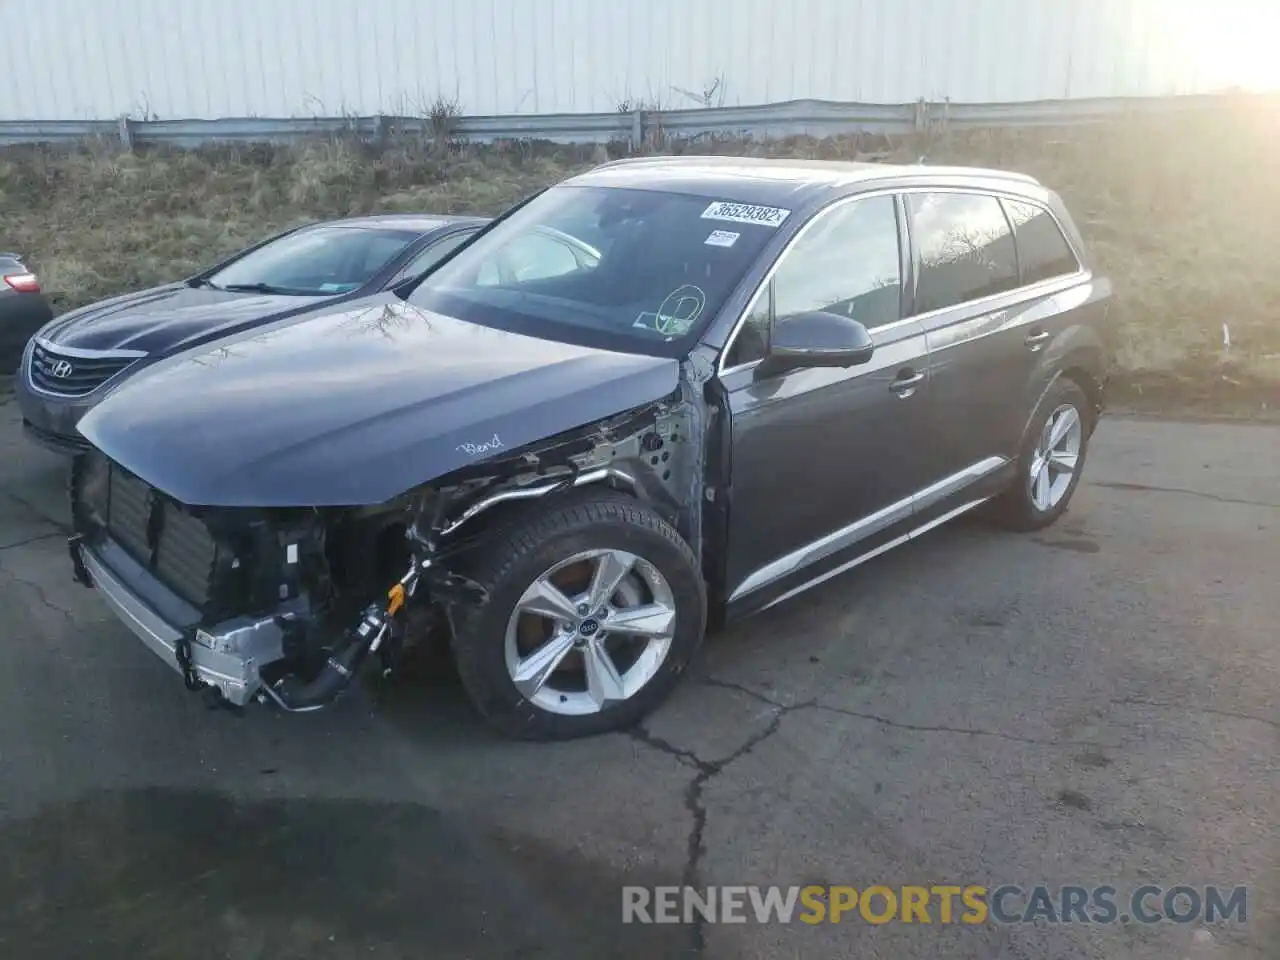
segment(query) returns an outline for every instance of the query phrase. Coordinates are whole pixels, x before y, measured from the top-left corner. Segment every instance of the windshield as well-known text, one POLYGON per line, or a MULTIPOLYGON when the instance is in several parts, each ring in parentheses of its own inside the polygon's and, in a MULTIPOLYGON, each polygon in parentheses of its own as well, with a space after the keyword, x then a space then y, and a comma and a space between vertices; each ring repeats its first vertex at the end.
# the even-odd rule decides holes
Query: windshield
POLYGON ((540 195, 428 276, 409 298, 414 305, 472 322, 538 337, 622 351, 679 357, 731 293, 786 213, 766 208, 727 203, 724 198, 606 187, 558 186, 540 195))
POLYGON ((215 287, 232 290, 257 290, 267 293, 320 296, 348 293, 361 287, 403 251, 419 235, 411 231, 333 225, 307 228, 269 242, 209 276, 206 281, 215 287))

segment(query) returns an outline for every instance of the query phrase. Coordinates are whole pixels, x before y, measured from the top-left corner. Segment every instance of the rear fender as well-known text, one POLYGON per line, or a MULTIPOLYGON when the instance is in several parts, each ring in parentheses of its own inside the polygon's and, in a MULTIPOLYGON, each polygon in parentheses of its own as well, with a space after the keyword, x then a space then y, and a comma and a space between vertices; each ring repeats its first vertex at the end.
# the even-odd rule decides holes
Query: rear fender
POLYGON ((1053 346, 1062 347, 1043 387, 1039 392, 1024 423, 1019 450, 1025 449, 1034 425, 1043 412, 1048 396, 1058 382, 1065 377, 1077 383, 1090 399, 1092 407, 1087 428, 1092 433, 1105 407, 1106 371, 1101 343, 1096 334, 1087 327, 1076 326, 1063 332, 1053 346))

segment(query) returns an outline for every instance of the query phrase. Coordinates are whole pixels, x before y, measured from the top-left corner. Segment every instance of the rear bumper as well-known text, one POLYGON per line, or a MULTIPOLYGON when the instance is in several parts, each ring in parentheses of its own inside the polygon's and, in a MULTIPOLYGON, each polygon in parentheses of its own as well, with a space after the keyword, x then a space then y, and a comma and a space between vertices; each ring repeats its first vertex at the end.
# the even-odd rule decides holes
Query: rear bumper
POLYGON ((261 688, 260 667, 282 658, 282 631, 274 616, 263 618, 242 617, 209 627, 199 627, 199 613, 152 578, 146 570, 110 539, 93 546, 76 537, 70 543, 73 561, 119 619, 153 652, 181 676, 176 650, 183 633, 191 635, 190 658, 197 679, 218 690, 230 702, 238 707, 248 703, 261 688))

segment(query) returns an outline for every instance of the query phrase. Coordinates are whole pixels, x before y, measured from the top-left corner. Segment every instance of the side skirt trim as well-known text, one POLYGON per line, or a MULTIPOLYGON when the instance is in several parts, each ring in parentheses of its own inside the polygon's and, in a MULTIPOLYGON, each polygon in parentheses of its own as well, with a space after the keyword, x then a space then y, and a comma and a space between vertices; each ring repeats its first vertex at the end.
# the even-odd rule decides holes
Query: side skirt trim
POLYGON ((911 540, 919 537, 933 529, 986 502, 991 497, 984 497, 964 504, 935 518, 919 527, 905 534, 887 542, 821 575, 787 591, 760 608, 762 610, 768 609, 805 591, 839 575, 911 540))
POLYGON ((857 543, 910 518, 913 513, 920 513, 942 502, 1003 467, 1009 460, 994 456, 983 459, 919 491, 772 561, 749 574, 728 598, 731 603, 814 563, 841 552, 857 543))

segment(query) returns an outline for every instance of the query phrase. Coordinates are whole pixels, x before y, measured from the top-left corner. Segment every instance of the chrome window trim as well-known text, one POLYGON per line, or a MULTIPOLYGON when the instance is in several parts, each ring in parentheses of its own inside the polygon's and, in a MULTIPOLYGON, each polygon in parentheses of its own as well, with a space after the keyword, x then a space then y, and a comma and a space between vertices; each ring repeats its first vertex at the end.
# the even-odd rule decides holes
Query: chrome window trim
MULTIPOLYGON (((1076 260, 1078 270, 1074 273, 1050 278, 983 297, 908 316, 870 330, 873 335, 911 323, 928 319, 945 312, 1011 297, 1019 299, 1040 293, 1040 288, 1060 284, 1066 289, 1088 279, 1092 272, 1083 266, 1084 260, 1054 211, 1042 202, 1011 189, 954 186, 932 186, 919 185, 868 190, 839 198, 820 210, 790 239, 759 283, 733 326, 717 361, 716 374, 720 376, 755 367, 760 363, 758 359, 728 367, 725 363, 743 326, 776 273, 797 244, 810 228, 828 213, 859 200, 888 195, 905 197, 910 194, 931 193, 951 193, 1005 198, 1037 208, 1049 214, 1076 260)), ((909 223, 910 211, 907 207, 907 232, 913 247, 907 254, 914 253, 915 241, 909 223)))
MULTIPOLYGON (((989 305, 1006 298, 1015 301, 1057 292, 1071 288, 1086 280, 1091 275, 1089 271, 1083 270, 1077 273, 1048 279, 981 298, 960 303, 914 315, 908 319, 915 321, 928 321, 940 315, 974 306, 989 305)), ((973 315, 977 316, 990 311, 976 310, 973 315)))

